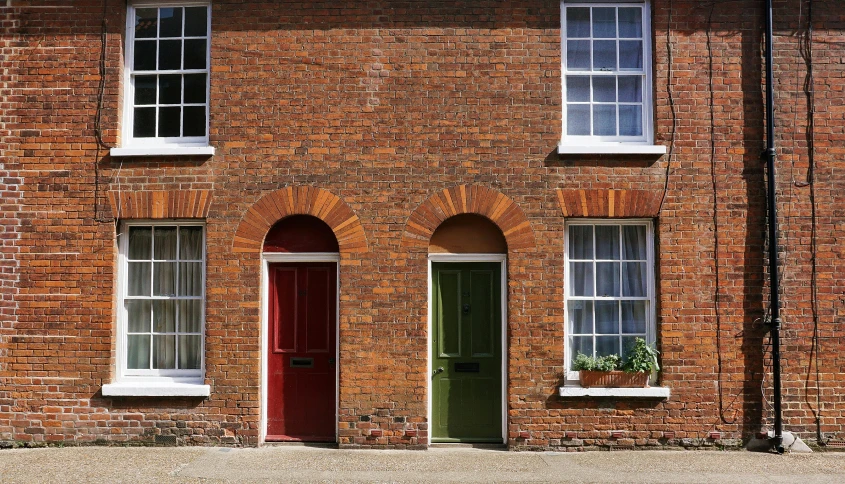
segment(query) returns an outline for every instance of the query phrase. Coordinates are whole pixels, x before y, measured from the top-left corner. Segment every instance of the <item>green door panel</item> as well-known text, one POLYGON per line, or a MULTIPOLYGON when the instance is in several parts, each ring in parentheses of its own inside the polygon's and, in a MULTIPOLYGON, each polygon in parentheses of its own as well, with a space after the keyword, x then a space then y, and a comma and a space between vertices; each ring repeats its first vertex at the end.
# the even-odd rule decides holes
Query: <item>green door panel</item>
POLYGON ((460 271, 449 271, 445 270, 439 273, 439 285, 441 289, 438 295, 440 309, 437 327, 440 336, 438 340, 439 357, 461 357, 461 322, 460 307, 461 275, 460 271))
POLYGON ((432 263, 433 303, 432 368, 436 370, 432 377, 432 440, 436 442, 502 442, 502 372, 501 311, 501 265, 497 263, 432 263))
POLYGON ((494 308, 494 292, 500 291, 500 287, 495 286, 492 271, 483 271, 475 270, 470 272, 471 284, 471 298, 470 317, 472 326, 471 331, 471 357, 495 357, 496 341, 500 321, 495 320, 499 308, 494 308))

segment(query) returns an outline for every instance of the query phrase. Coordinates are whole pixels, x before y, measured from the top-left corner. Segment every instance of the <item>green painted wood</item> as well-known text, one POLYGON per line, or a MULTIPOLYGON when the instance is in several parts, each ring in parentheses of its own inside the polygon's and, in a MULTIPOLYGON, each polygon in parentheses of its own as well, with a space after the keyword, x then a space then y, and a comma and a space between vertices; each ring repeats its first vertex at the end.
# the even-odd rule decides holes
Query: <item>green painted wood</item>
POLYGON ((432 441, 437 442, 502 442, 502 367, 501 318, 501 265, 497 263, 432 263, 433 300, 432 369, 432 441))

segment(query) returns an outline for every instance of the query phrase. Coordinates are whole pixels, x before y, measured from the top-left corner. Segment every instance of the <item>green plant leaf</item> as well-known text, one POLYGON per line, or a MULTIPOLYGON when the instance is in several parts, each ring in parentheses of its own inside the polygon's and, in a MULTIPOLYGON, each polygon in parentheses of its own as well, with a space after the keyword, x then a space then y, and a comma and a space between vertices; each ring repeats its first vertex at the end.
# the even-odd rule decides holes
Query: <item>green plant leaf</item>
POLYGON ((658 357, 659 353, 656 349, 646 343, 644 339, 640 338, 636 338, 632 346, 628 349, 627 358, 622 365, 623 370, 630 373, 645 372, 650 373, 655 371, 659 371, 658 357))

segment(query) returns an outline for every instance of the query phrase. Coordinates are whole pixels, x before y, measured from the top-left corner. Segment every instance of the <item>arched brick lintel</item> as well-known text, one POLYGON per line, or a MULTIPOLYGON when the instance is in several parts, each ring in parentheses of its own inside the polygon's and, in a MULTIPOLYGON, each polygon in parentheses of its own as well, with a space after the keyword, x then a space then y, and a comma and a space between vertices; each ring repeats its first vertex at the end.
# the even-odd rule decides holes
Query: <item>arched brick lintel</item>
POLYGON ((512 199, 494 189, 475 185, 460 185, 442 191, 433 195, 416 209, 407 220, 401 244, 406 247, 428 248, 429 242, 434 232, 441 223, 452 216, 468 213, 478 214, 487 217, 502 230, 510 251, 533 249, 536 245, 534 235, 529 221, 524 213, 512 199))
POLYGON ((663 192, 659 190, 621 190, 599 189, 557 189, 558 200, 564 217, 591 217, 602 218, 606 217, 627 218, 637 217, 644 218, 657 217, 663 192))
POLYGON ((233 243, 233 251, 244 253, 260 253, 265 236, 271 227, 278 221, 290 215, 312 215, 324 221, 333 231, 337 239, 340 252, 364 252, 368 250, 365 234, 362 226, 357 216, 349 206, 338 197, 327 190, 310 186, 289 186, 265 195, 249 208, 237 228, 233 243))

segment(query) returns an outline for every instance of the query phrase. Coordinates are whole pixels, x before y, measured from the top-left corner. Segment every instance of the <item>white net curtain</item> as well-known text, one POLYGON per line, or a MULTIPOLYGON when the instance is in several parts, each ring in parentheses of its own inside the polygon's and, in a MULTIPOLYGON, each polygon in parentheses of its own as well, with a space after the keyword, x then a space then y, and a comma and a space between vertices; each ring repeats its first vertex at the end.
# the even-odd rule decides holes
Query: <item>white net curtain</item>
POLYGON ((127 315, 127 368, 131 370, 160 370, 199 369, 201 365, 203 292, 203 228, 199 226, 130 226, 129 231, 125 308, 127 315))
POLYGON ((567 305, 571 359, 579 352, 593 356, 619 354, 624 358, 626 351, 636 337, 645 338, 649 299, 647 226, 643 224, 610 225, 590 224, 568 226, 568 254, 567 305))

